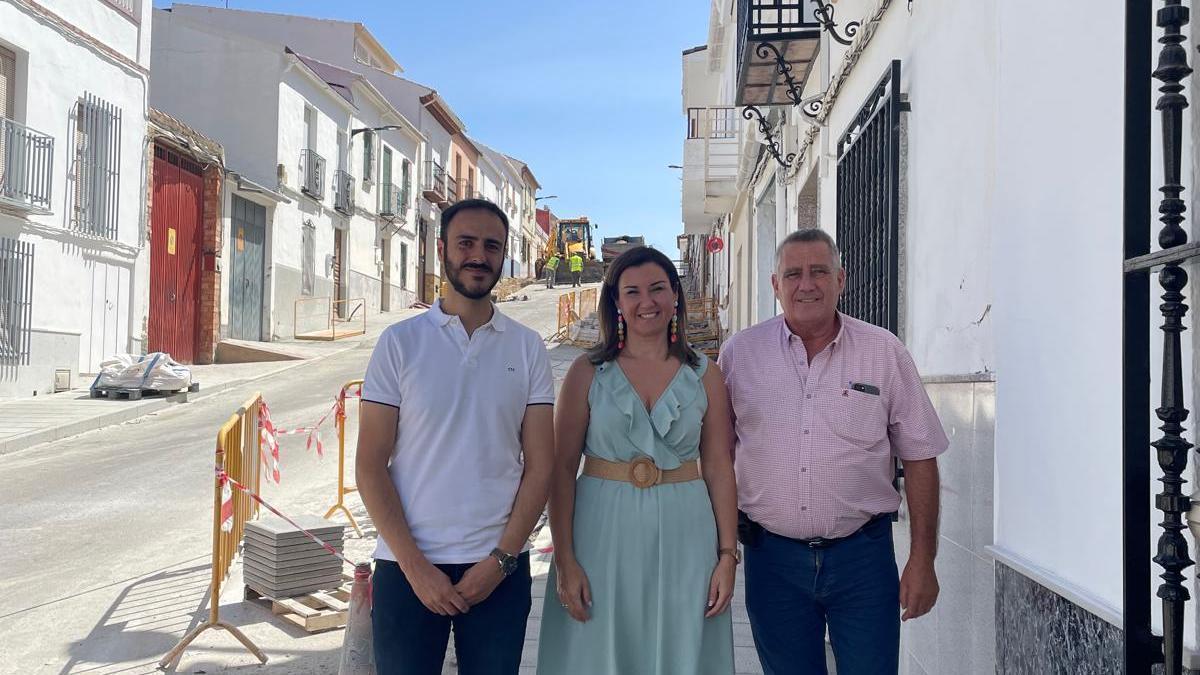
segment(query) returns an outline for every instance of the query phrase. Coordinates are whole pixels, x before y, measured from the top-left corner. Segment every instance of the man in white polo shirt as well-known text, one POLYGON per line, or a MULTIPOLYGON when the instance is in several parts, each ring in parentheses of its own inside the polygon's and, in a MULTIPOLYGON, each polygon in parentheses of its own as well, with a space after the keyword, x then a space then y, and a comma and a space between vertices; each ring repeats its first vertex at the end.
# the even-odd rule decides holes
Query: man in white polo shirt
POLYGON ((380 535, 375 553, 373 622, 376 663, 379 674, 435 675, 441 672, 450 630, 454 631, 459 673, 466 675, 518 673, 531 599, 531 580, 526 542, 545 505, 553 459, 553 380, 541 336, 501 314, 489 300, 504 262, 509 225, 505 212, 486 200, 463 200, 443 212, 438 248, 450 286, 448 294, 425 313, 389 327, 379 339, 365 376, 356 469, 357 487, 380 535))

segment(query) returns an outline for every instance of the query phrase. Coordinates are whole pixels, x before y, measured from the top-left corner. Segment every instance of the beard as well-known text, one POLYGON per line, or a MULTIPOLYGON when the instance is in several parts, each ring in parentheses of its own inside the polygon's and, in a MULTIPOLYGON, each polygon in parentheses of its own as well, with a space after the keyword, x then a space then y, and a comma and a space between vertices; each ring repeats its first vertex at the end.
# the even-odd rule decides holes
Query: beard
POLYGON ((453 264, 443 256, 443 264, 447 272, 447 279, 456 292, 469 299, 476 300, 483 298, 489 295, 501 277, 500 271, 493 270, 485 264, 470 264, 459 266, 453 264), (472 272, 481 272, 492 275, 479 282, 472 280, 464 281, 463 275, 472 272))

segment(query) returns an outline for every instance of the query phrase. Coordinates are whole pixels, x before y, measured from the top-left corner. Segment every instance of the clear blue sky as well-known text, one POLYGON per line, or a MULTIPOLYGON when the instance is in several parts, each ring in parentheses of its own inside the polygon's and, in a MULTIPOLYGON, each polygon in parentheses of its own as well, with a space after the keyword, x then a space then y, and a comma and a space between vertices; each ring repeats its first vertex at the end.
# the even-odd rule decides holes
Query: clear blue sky
MULTIPOLYGON (((681 164, 685 122, 681 109, 681 52, 706 41, 708 3, 701 0, 430 0, 368 1, 288 0, 229 0, 229 7, 363 22, 404 68, 405 76, 437 89, 466 123, 470 135, 529 164, 543 187, 542 195, 559 195, 546 202, 559 217, 588 216, 601 227, 595 235, 642 234, 653 245, 676 257, 675 237, 681 232, 680 172, 666 165, 681 164)), ((192 0, 192 4, 224 6, 223 0, 192 0)), ((156 8, 171 4, 155 0, 156 8)))

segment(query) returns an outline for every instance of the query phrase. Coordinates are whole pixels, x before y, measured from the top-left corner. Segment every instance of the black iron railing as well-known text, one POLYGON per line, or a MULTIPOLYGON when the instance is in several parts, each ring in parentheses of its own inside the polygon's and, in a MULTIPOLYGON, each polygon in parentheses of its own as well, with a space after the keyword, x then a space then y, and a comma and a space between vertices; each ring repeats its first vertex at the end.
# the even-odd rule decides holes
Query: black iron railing
POLYGON ((1157 68, 1152 70, 1153 4, 1150 0, 1129 0, 1126 4, 1124 172, 1123 406, 1123 563, 1124 673, 1149 673, 1154 664, 1162 664, 1163 675, 1182 675, 1185 605, 1190 597, 1183 571, 1193 565, 1182 530, 1186 513, 1194 535, 1200 527, 1195 500, 1184 492, 1185 474, 1192 445, 1184 436, 1189 410, 1185 407, 1184 364, 1181 337, 1188 308, 1184 292, 1189 281, 1185 266, 1200 254, 1200 246, 1188 243, 1182 182, 1184 109, 1188 106, 1183 80, 1191 74, 1183 31, 1190 17, 1181 0, 1163 0, 1157 13, 1160 49, 1157 68), (1151 538, 1151 445, 1160 467, 1162 488, 1153 503, 1163 513, 1154 561, 1162 570, 1156 595, 1161 602, 1162 637, 1153 634, 1151 625, 1151 566, 1145 552, 1151 538), (1162 336, 1160 404, 1153 410, 1161 423, 1161 437, 1151 443, 1151 358, 1151 276, 1156 269, 1161 294, 1162 336), (1162 196, 1157 205, 1162 226, 1157 235, 1161 251, 1151 253, 1152 173, 1151 74, 1162 83, 1154 107, 1161 113, 1162 196))
POLYGON ((380 208, 380 215, 396 219, 402 219, 406 218, 408 210, 407 199, 405 193, 401 188, 394 184, 388 184, 381 185, 381 190, 380 197, 381 201, 380 208))
POLYGON ((318 201, 322 201, 325 196, 325 190, 326 160, 312 149, 306 149, 301 152, 300 163, 300 181, 301 191, 318 201))
POLYGON ((333 185, 334 193, 334 206, 335 210, 348 215, 353 212, 355 204, 354 194, 355 188, 355 177, 343 170, 337 170, 334 174, 334 181, 333 185))
POLYGON ((33 277, 34 244, 6 238, 0 238, 0 364, 25 365, 29 364, 33 277))
POLYGON ((894 333, 898 331, 898 281, 900 122, 902 107, 899 92, 900 62, 894 60, 839 141, 837 148, 837 240, 847 272, 846 284, 840 303, 841 310, 853 317, 886 328, 894 333))
POLYGON ((0 117, 0 203, 30 209, 49 210, 52 193, 54 138, 31 129, 14 121, 0 117))
POLYGON ((447 177, 444 168, 436 162, 427 160, 426 165, 424 190, 431 201, 435 201, 446 198, 447 194, 447 177))

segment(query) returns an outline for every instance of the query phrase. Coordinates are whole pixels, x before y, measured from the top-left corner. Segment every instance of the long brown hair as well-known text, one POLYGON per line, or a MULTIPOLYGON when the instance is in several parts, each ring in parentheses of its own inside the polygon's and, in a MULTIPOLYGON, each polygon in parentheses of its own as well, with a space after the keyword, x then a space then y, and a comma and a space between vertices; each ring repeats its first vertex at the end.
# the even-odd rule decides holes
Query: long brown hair
POLYGON ((686 304, 678 272, 669 258, 658 250, 644 246, 638 246, 627 250, 616 258, 610 265, 605 275, 600 294, 598 310, 600 325, 600 343, 587 353, 590 361, 595 366, 615 359, 619 356, 617 322, 617 300, 618 286, 621 276, 627 269, 650 263, 658 265, 667 275, 672 289, 677 297, 676 313, 679 337, 675 343, 669 343, 669 334, 663 338, 668 340, 668 354, 677 358, 686 365, 693 367, 699 365, 699 356, 687 341, 686 334, 687 319, 686 304))

